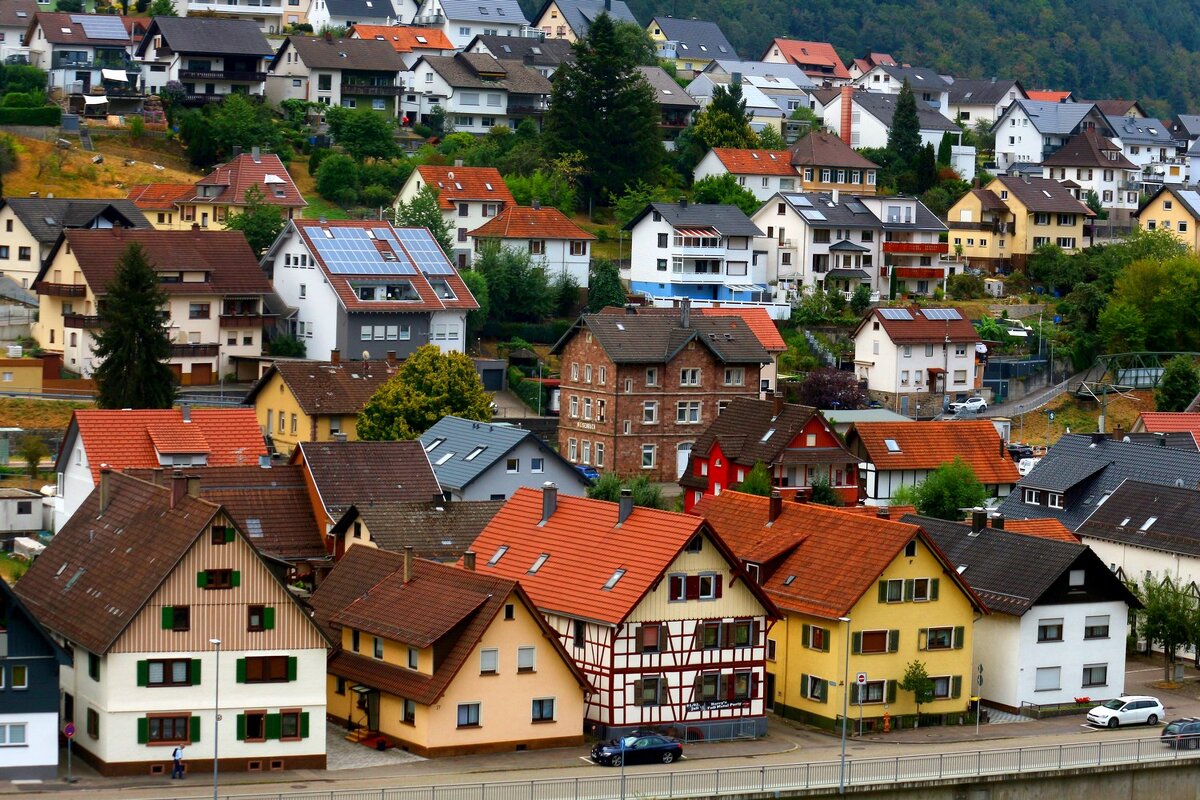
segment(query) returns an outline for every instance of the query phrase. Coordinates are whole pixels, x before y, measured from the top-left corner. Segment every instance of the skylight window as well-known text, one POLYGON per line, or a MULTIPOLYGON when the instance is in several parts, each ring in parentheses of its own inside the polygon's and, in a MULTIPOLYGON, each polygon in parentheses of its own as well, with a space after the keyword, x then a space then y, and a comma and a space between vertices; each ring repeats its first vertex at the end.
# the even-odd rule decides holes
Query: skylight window
POLYGON ((1123 520, 1118 527, 1122 527, 1122 528, 1129 524, 1131 520, 1130 516, 1123 519, 1123 520))
POLYGON ((622 568, 616 569, 612 575, 604 585, 602 590, 612 590, 626 571, 622 568))
POLYGON ((509 549, 508 545, 501 545, 492 556, 487 563, 487 566, 495 566, 509 549))
POLYGON ((417 42, 424 44, 428 43, 427 42, 427 38, 424 36, 419 35, 415 37, 417 42))
POLYGON ((885 439, 885 445, 889 453, 894 453, 902 451, 899 445, 894 439, 885 439))
POLYGON ((1157 517, 1151 516, 1140 526, 1139 530, 1143 532, 1148 530, 1157 520, 1157 517))
POLYGON ((966 571, 967 567, 967 565, 959 565, 956 569, 957 574, 961 575, 962 574, 966 571))
POLYGON ((795 575, 790 575, 785 579, 784 584, 785 586, 789 586, 795 581, 796 577, 795 575))
POLYGON ((662 89, 662 93, 665 95, 672 95, 673 91, 669 89, 662 89))
POLYGON ((456 189, 462 191, 463 187, 461 183, 456 181, 454 185, 456 189))
POLYGON ((464 459, 464 461, 472 461, 485 451, 487 449, 486 446, 476 446, 464 459))
POLYGON ((451 451, 446 453, 439 458, 435 463, 435 465, 443 465, 451 459, 455 454, 455 453, 451 451))
POLYGON ((484 184, 488 192, 489 191, 494 191, 493 186, 490 182, 488 182, 484 184))
POLYGON ((770 428, 762 437, 759 442, 767 442, 775 433, 776 429, 770 428))
POLYGON ((323 228, 322 231, 325 238, 333 240, 334 236, 331 230, 327 228, 323 228))
POLYGON ((446 440, 443 438, 436 438, 425 447, 425 452, 427 453, 431 452, 446 440))
POLYGON ((535 574, 546 562, 550 556, 545 553, 541 553, 529 569, 527 574, 535 574))
POLYGON ((1048 190, 1043 189, 1042 192, 1047 198, 1051 198, 1052 196, 1048 190))

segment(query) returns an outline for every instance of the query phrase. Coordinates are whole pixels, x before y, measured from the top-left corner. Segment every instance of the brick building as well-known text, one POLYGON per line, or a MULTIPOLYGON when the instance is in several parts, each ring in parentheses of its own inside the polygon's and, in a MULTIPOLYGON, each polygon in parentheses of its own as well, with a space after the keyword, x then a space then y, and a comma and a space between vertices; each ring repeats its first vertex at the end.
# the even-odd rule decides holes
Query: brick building
POLYGON ((693 315, 686 300, 677 315, 642 314, 630 306, 624 314, 584 314, 553 348, 562 365, 559 450, 570 462, 624 475, 646 474, 652 481, 676 481, 685 468, 692 446, 707 425, 736 397, 757 397, 761 368, 772 359, 756 336, 741 318, 693 315))

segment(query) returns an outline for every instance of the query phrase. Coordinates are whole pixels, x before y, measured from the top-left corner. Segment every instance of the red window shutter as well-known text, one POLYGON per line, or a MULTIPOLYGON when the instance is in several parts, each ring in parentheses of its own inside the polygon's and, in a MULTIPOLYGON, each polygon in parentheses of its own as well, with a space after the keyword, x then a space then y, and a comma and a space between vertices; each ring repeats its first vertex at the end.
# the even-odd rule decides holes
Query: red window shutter
POLYGON ((718 573, 714 577, 714 594, 715 598, 722 598, 722 574, 718 573))
POLYGON ((758 692, 759 676, 757 672, 751 674, 750 689, 750 699, 754 699, 758 697, 758 692))
POLYGON ((694 575, 690 575, 686 577, 686 590, 685 599, 690 600, 699 599, 699 576, 694 575))
POLYGON ((728 675, 722 675, 722 681, 724 685, 724 693, 725 699, 731 701, 735 699, 736 679, 732 673, 728 675))

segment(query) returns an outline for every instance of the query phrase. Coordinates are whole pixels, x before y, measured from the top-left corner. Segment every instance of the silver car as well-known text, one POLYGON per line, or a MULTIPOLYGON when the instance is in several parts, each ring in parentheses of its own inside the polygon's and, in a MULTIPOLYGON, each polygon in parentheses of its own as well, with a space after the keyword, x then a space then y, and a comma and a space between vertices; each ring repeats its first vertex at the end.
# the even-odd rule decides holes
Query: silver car
POLYGON ((1096 726, 1114 728, 1124 725, 1141 724, 1155 725, 1164 716, 1164 708, 1157 698, 1149 696, 1122 696, 1108 701, 1092 709, 1087 715, 1087 721, 1096 726))

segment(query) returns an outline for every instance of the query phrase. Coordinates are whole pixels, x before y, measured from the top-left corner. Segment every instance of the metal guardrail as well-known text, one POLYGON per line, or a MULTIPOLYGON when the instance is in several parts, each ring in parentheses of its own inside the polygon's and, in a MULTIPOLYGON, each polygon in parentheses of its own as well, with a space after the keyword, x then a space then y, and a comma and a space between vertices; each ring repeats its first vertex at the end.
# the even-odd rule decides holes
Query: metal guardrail
MULTIPOLYGON (((279 792, 223 795, 228 800, 614 800, 621 797, 688 798, 836 789, 839 784, 839 760, 771 766, 627 773, 623 780, 618 770, 606 770, 607 774, 588 777, 488 783, 473 783, 313 792, 279 792)), ((940 753, 887 758, 851 759, 846 760, 846 787, 884 787, 898 783, 929 782, 1132 764, 1196 761, 1200 751, 1169 750, 1156 738, 1111 740, 1032 747, 940 753)))

